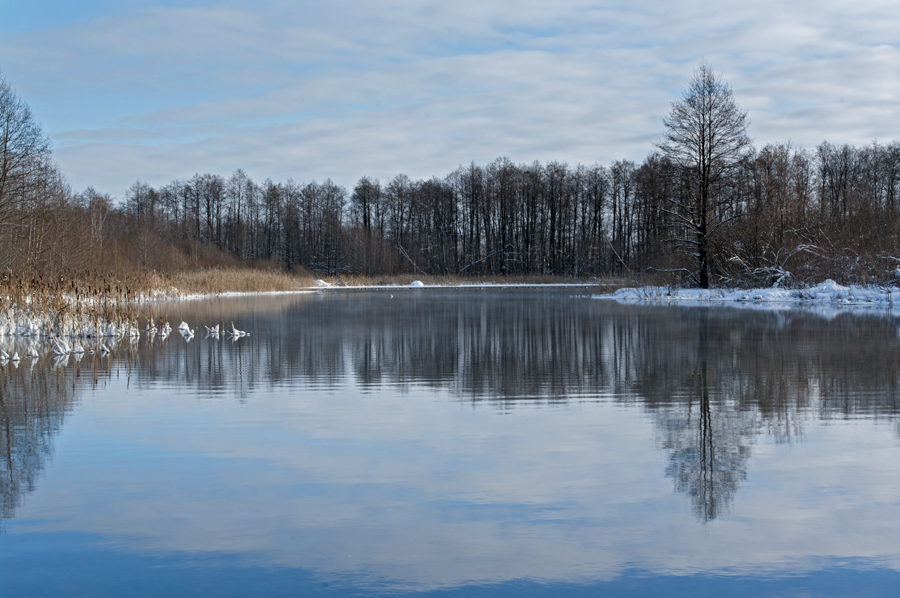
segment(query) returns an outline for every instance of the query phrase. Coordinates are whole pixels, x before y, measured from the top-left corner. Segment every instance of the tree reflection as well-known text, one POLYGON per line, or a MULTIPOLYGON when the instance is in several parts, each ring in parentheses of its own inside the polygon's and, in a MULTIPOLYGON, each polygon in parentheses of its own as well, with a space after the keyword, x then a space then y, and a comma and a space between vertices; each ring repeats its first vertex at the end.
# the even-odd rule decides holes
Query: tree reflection
POLYGON ((689 495, 694 514, 704 522, 712 521, 721 514, 728 511, 741 482, 746 479, 751 444, 756 437, 757 415, 751 411, 731 408, 720 400, 714 405, 711 399, 708 332, 709 328, 708 314, 702 314, 697 323, 697 363, 691 375, 686 401, 658 413, 658 422, 664 434, 662 447, 670 452, 670 462, 666 474, 674 479, 676 490, 689 495))
MULTIPOLYGON (((199 392, 202 396, 244 400, 276 389, 347 388, 352 392, 401 392, 422 385, 461 400, 505 411, 527 404, 543 405, 577 401, 612 401, 641 408, 655 421, 661 449, 669 453, 667 472, 677 491, 686 494, 698 519, 710 522, 729 510, 746 475, 752 447, 761 433, 782 444, 802 439, 805 419, 841 417, 863 413, 894 417, 900 412, 900 353, 892 320, 884 316, 839 316, 829 320, 798 312, 779 313, 704 307, 627 306, 569 296, 571 291, 431 291, 423 292, 376 292, 256 299, 241 308, 242 326, 254 334, 235 343, 198 339, 188 344, 177 338, 164 342, 142 340, 140 346, 83 369, 97 373, 127 366, 131 386, 146 387, 161 383, 180 392, 199 392)), ((31 371, 7 366, 0 376, 0 420, 2 447, 2 517, 10 518, 43 467, 77 386, 73 367, 53 369, 43 361, 31 371)), ((230 321, 227 300, 209 312, 209 303, 185 304, 169 317, 197 324, 230 321)))
MULTIPOLYGON (((114 351, 112 359, 101 358, 99 354, 56 358, 46 355, 37 360, 25 360, 0 367, 0 521, 14 517, 25 496, 34 490, 39 477, 52 457, 54 438, 61 432, 66 417, 79 397, 82 388, 105 385, 112 376, 123 372, 130 373, 134 357, 131 345, 109 342, 114 351)), ((14 340, 6 339, 5 349, 21 350, 14 340)))
POLYGON ((574 298, 565 293, 470 289, 465 291, 338 294, 284 304, 270 324, 246 343, 217 349, 213 360, 205 348, 204 361, 191 361, 189 346, 169 346, 165 366, 154 375, 178 376, 184 383, 202 385, 214 380, 247 396, 247 389, 296 384, 302 380, 325 388, 346 384, 349 377, 362 392, 391 390, 402 392, 417 385, 443 390, 463 400, 509 410, 523 404, 549 404, 568 401, 615 401, 642 406, 656 420, 661 448, 669 453, 668 473, 678 491, 688 495, 697 518, 709 522, 729 510, 741 482, 746 479, 751 448, 761 432, 784 444, 802 438, 804 418, 842 417, 858 412, 897 414, 900 383, 900 354, 893 329, 884 316, 846 315, 827 320, 799 312, 773 312, 704 307, 629 306, 574 298))
POLYGON ((28 362, 17 367, 8 364, 0 375, 0 520, 12 518, 25 495, 34 490, 36 481, 52 454, 53 439, 60 430, 68 407, 71 403, 73 394, 71 383, 66 381, 70 374, 64 371, 54 371, 44 367, 31 368, 28 362))

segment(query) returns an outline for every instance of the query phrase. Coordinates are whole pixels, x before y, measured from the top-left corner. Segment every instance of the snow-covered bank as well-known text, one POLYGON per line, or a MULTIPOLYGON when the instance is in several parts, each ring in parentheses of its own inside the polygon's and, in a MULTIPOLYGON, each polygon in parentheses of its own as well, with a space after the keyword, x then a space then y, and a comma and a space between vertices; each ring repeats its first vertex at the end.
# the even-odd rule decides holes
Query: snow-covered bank
POLYGON ((840 313, 869 313, 874 309, 900 317, 900 287, 883 287, 843 286, 830 279, 815 286, 799 289, 766 288, 762 289, 685 289, 663 287, 622 288, 613 293, 604 295, 593 295, 592 298, 617 301, 623 303, 636 303, 682 305, 725 305, 744 308, 773 310, 798 309, 815 312, 826 317, 832 317, 840 313))

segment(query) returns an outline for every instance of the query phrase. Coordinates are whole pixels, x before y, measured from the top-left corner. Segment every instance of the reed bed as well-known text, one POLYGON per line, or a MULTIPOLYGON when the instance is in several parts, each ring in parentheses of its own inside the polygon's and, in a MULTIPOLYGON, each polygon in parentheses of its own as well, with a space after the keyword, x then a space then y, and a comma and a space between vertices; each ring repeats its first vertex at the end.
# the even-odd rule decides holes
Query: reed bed
POLYGON ((0 274, 0 336, 55 337, 88 337, 113 334, 119 336, 130 333, 130 328, 137 325, 139 316, 139 300, 154 292, 140 279, 122 279, 96 271, 76 272, 63 272, 53 276, 35 275, 31 276, 9 270, 0 274))
POLYGON ((180 298, 191 295, 212 295, 230 292, 292 291, 314 284, 314 277, 306 271, 293 274, 269 270, 233 268, 215 268, 169 275, 140 271, 123 276, 97 271, 61 271, 53 275, 36 274, 30 275, 8 269, 0 274, 0 338, 28 340, 29 348, 36 341, 51 341, 59 348, 65 339, 95 339, 100 344, 125 337, 138 338, 142 327, 167 322, 166 315, 154 309, 154 301, 180 298))
POLYGON ((159 277, 156 286, 160 288, 174 288, 181 294, 192 294, 211 295, 232 292, 243 292, 252 293, 282 291, 292 291, 313 285, 316 277, 305 270, 290 273, 282 271, 233 268, 214 268, 200 271, 182 272, 171 276, 159 277))
MULTIPOLYGON (((154 301, 201 295, 214 295, 233 292, 254 293, 281 291, 294 291, 317 286, 320 276, 303 269, 291 272, 277 270, 230 267, 219 267, 171 274, 140 271, 119 275, 95 270, 59 272, 53 275, 29 275, 11 270, 0 273, 0 338, 25 339, 29 345, 42 339, 59 344, 62 339, 95 339, 99 347, 103 342, 114 343, 116 339, 140 337, 141 326, 165 323, 167 316, 154 307, 154 301)), ((400 274, 383 276, 345 275, 323 278, 329 285, 341 287, 381 286, 388 285, 407 286, 417 280, 429 286, 456 286, 468 284, 549 284, 563 282, 602 283, 596 280, 571 280, 550 276, 437 276, 400 274)), ((622 280, 602 282, 607 289, 634 283, 622 280)))

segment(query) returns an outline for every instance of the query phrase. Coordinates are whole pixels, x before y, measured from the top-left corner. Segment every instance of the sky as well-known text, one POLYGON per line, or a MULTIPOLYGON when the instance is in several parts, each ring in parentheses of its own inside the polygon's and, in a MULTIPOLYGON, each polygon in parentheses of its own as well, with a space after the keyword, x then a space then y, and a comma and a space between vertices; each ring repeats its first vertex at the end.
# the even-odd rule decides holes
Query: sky
POLYGON ((333 181, 351 188, 364 175, 385 181, 401 173, 416 179, 442 176, 471 161, 483 164, 503 155, 518 163, 558 161, 607 165, 618 159, 643 160, 662 136, 664 117, 703 59, 732 86, 737 102, 748 111, 755 146, 781 142, 812 149, 823 141, 859 145, 900 140, 900 4, 893 0, 775 2, 722 0, 714 6, 697 0, 625 2, 576 0, 502 2, 459 0, 453 2, 358 0, 303 1, 123 0, 0 0, 0 73, 30 107, 53 143, 55 158, 76 192, 90 186, 120 198, 137 179, 156 186, 208 172, 226 176, 241 167, 255 180, 333 181))

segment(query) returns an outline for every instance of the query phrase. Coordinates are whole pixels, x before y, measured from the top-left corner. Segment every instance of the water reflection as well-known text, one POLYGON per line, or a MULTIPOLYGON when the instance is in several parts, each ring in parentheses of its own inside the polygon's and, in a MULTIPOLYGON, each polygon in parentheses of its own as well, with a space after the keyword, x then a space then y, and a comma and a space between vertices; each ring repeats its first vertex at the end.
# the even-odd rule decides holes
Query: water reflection
POLYGON ((694 514, 705 522, 728 510, 746 474, 752 446, 761 432, 783 444, 802 438, 803 420, 809 417, 893 416, 897 413, 900 361, 895 324, 882 314, 840 316, 830 321, 800 312, 744 311, 726 308, 633 307, 565 297, 553 292, 459 291, 436 297, 411 294, 392 298, 385 292, 319 296, 284 307, 280 314, 285 327, 266 331, 230 355, 228 365, 209 358, 195 369, 209 375, 192 376, 185 365, 183 379, 204 388, 220 370, 242 373, 231 388, 289 383, 297 377, 325 387, 338 385, 349 374, 362 389, 405 388, 418 384, 451 390, 460 399, 510 410, 521 404, 549 404, 567 401, 616 401, 644 406, 658 422, 661 447, 671 455, 667 475, 673 479, 676 490, 689 496, 694 514))
POLYGON ((898 356, 896 323, 880 316, 841 316, 829 322, 803 313, 741 311, 724 308, 635 307, 574 298, 568 292, 430 291, 391 295, 383 292, 282 296, 169 306, 175 316, 199 322, 230 321, 236 308, 254 334, 235 343, 172 339, 141 352, 137 383, 165 382, 230 391, 310 383, 324 388, 341 384, 349 374, 362 389, 418 385, 451 390, 459 398, 513 409, 518 402, 610 399, 642 403, 651 409, 685 400, 695 389, 698 364, 705 361, 711 401, 728 400, 740 408, 755 407, 765 416, 773 434, 792 436, 795 409, 814 409, 823 417, 897 412, 898 356))
POLYGON ((223 299, 166 305, 156 309, 196 325, 236 321, 254 334, 235 343, 224 339, 143 339, 138 346, 115 347, 111 357, 89 356, 84 363, 65 362, 70 369, 8 365, 0 379, 0 423, 2 427, 2 518, 9 518, 51 453, 52 441, 79 386, 96 386, 104 377, 124 375, 133 388, 166 387, 201 397, 249 399, 255 391, 300 386, 327 388, 344 385, 348 376, 365 393, 387 388, 402 392, 416 386, 447 390, 462 400, 507 411, 525 405, 548 405, 568 401, 610 401, 641 406, 656 422, 660 447, 670 455, 666 471, 677 491, 687 495, 696 518, 709 522, 728 510, 746 474, 752 447, 761 433, 783 444, 800 439, 806 418, 894 417, 900 404, 900 355, 895 324, 881 315, 836 317, 832 322, 798 312, 761 312, 711 308, 632 307, 570 296, 572 291, 467 290, 463 291, 355 292, 223 299))
POLYGON ((62 427, 66 413, 72 406, 75 394, 70 373, 49 370, 43 367, 31 368, 29 363, 19 366, 9 365, 0 377, 0 522, 13 517, 25 494, 34 490, 37 478, 52 456, 54 438, 62 427))
MULTIPOLYGON (((412 589, 450 587, 475 580, 612 578, 637 563, 651 570, 684 573, 704 566, 748 572, 822 554, 849 557, 872 554, 899 569, 893 508, 874 514, 844 499, 850 488, 868 497, 891 493, 896 450, 862 447, 886 459, 832 470, 820 464, 861 447, 820 445, 806 458, 810 477, 791 481, 775 498, 750 482, 759 471, 821 431, 821 420, 875 422, 897 416, 900 352, 894 320, 874 315, 823 319, 815 315, 708 308, 634 307, 570 296, 572 291, 432 291, 362 292, 228 299, 167 305, 169 318, 196 326, 232 321, 253 334, 236 342, 200 338, 147 342, 57 368, 44 359, 32 369, 6 367, 0 375, 4 519, 11 519, 31 501, 30 518, 58 516, 51 492, 31 494, 53 450, 53 438, 79 414, 111 431, 103 486, 57 472, 54 488, 73 488, 62 529, 86 530, 104 537, 129 537, 146 549, 199 555, 222 550, 262 566, 303 567, 327 579, 351 574, 412 589), (772 511, 792 521, 813 521, 800 531, 771 516, 772 511), (802 495, 808 486, 818 492, 817 503, 802 495), (73 410, 88 395, 98 403, 73 410), (694 529, 710 535, 701 542, 690 536, 694 529)), ((841 428, 850 442, 868 442, 868 429, 841 428)))
POLYGON ((701 312, 696 319, 696 363, 690 373, 690 381, 685 383, 686 391, 678 389, 683 398, 678 406, 657 411, 657 422, 663 433, 662 447, 670 453, 670 463, 665 473, 675 481, 675 489, 689 496, 694 514, 704 522, 709 522, 728 509, 741 482, 746 479, 751 443, 756 439, 758 416, 754 411, 725 404, 727 397, 723 392, 715 407, 711 403, 711 389, 713 396, 719 394, 718 389, 710 386, 710 376, 718 370, 710 371, 709 314, 701 312))

